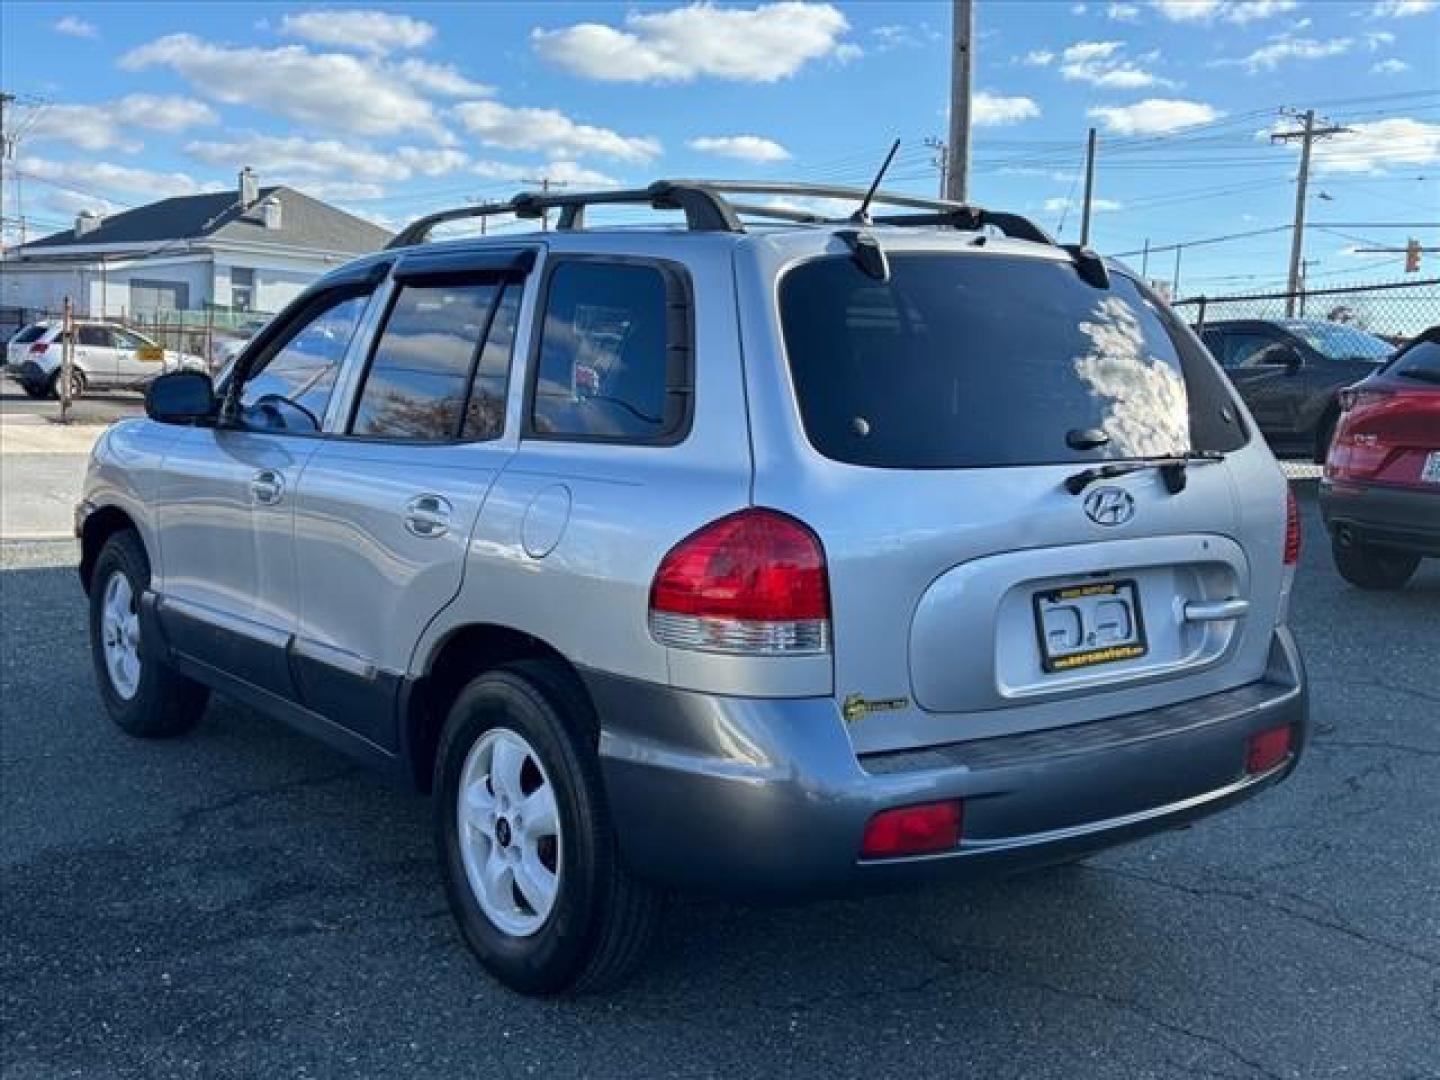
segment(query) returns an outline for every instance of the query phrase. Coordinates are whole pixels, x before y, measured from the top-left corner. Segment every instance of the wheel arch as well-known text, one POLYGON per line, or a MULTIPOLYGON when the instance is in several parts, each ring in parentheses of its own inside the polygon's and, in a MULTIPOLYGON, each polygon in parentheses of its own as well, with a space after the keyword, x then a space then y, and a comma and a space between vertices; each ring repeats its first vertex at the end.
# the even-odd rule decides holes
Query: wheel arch
POLYGON ((434 645, 409 687, 401 710, 402 744, 412 780, 417 790, 428 792, 432 789, 434 762, 441 732, 453 701, 466 684, 484 672, 505 664, 528 660, 551 662, 561 676, 569 680, 594 710, 592 702, 577 668, 549 643, 529 633, 501 624, 473 623, 453 628, 434 645))
POLYGON ((128 529, 135 532, 143 549, 146 544, 137 523, 124 509, 113 505, 105 505, 94 510, 87 516, 81 529, 81 554, 78 572, 87 595, 90 590, 95 563, 108 540, 117 533, 128 529))

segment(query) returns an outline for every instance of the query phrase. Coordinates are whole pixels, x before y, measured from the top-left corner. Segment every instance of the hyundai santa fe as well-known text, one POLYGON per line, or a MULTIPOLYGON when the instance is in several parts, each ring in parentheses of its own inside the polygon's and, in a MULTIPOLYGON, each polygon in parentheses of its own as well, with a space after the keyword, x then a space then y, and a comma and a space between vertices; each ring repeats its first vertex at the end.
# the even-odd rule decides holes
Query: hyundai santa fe
POLYGON ((1302 752, 1308 710, 1303 668, 1285 620, 1300 538, 1294 502, 1270 452, 1201 343, 1140 280, 1083 249, 1059 246, 1023 217, 884 193, 846 219, 736 200, 746 194, 860 199, 852 189, 663 181, 639 191, 536 195, 433 215, 406 229, 388 249, 329 274, 259 333, 217 385, 195 371, 166 375, 149 389, 146 418, 115 424, 95 447, 77 516, 99 692, 118 727, 136 736, 176 736, 198 722, 211 690, 233 697, 432 792, 439 865, 458 928, 490 973, 524 993, 570 992, 612 984, 640 962, 668 890, 692 890, 746 898, 819 896, 1059 863, 1226 808, 1286 777, 1302 752), (526 218, 560 212, 555 231, 426 242, 435 224, 502 211, 526 218), (639 228, 586 227, 586 211, 622 203, 679 213, 683 222, 639 228))

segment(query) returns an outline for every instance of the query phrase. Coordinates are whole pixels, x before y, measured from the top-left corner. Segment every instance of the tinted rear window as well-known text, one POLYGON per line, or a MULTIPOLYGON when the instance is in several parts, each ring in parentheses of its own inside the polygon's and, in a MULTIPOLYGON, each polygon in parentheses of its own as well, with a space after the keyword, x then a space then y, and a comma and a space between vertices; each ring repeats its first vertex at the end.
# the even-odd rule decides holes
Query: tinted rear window
POLYGON ((1440 335, 1435 339, 1428 338, 1411 345, 1395 362, 1389 373, 1427 382, 1440 382, 1440 335))
POLYGON ((891 254, 891 280, 883 283, 865 275, 849 256, 825 257, 796 267, 781 280, 780 301, 784 338, 802 417, 809 439, 822 454, 844 462, 892 468, 946 468, 1076 462, 1234 448, 1244 441, 1228 395, 1203 349, 1162 305, 1121 274, 1112 274, 1109 290, 1090 287, 1065 261, 974 254, 891 254), (1109 440, 1096 449, 1073 449, 1066 434, 1098 428, 1109 440))
POLYGON ((10 344, 25 344, 33 342, 42 337, 49 328, 45 325, 35 324, 21 330, 11 339, 10 344))

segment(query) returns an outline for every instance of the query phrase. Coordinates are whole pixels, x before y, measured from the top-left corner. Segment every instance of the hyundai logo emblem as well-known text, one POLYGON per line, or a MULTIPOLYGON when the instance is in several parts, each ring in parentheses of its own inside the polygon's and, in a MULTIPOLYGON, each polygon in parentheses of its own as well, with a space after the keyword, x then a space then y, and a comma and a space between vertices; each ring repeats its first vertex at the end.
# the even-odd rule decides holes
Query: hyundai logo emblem
POLYGON ((1086 497, 1083 506, 1088 517, 1098 524, 1106 526, 1117 526, 1127 523, 1133 518, 1135 511, 1134 499, 1128 491, 1114 486, 1106 486, 1093 489, 1086 497))

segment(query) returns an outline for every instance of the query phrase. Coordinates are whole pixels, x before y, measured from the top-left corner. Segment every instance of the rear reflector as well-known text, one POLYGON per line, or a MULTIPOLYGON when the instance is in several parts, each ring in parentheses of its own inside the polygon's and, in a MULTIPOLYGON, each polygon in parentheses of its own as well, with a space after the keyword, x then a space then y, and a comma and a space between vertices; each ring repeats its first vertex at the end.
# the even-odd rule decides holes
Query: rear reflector
POLYGON ((866 826, 860 854, 864 858, 883 858, 939 852, 955 848, 959 843, 962 820, 962 803, 957 800, 906 807, 884 811, 874 816, 866 826))
POLYGON ((1291 727, 1287 725, 1258 733, 1250 737, 1247 744, 1246 765, 1246 772, 1250 774, 1259 774, 1269 771, 1282 763, 1290 755, 1291 727))
POLYGON ((1294 493, 1287 485, 1286 524, 1283 561, 1285 566, 1293 566, 1297 564, 1299 559, 1301 543, 1301 529, 1297 503, 1294 493))

